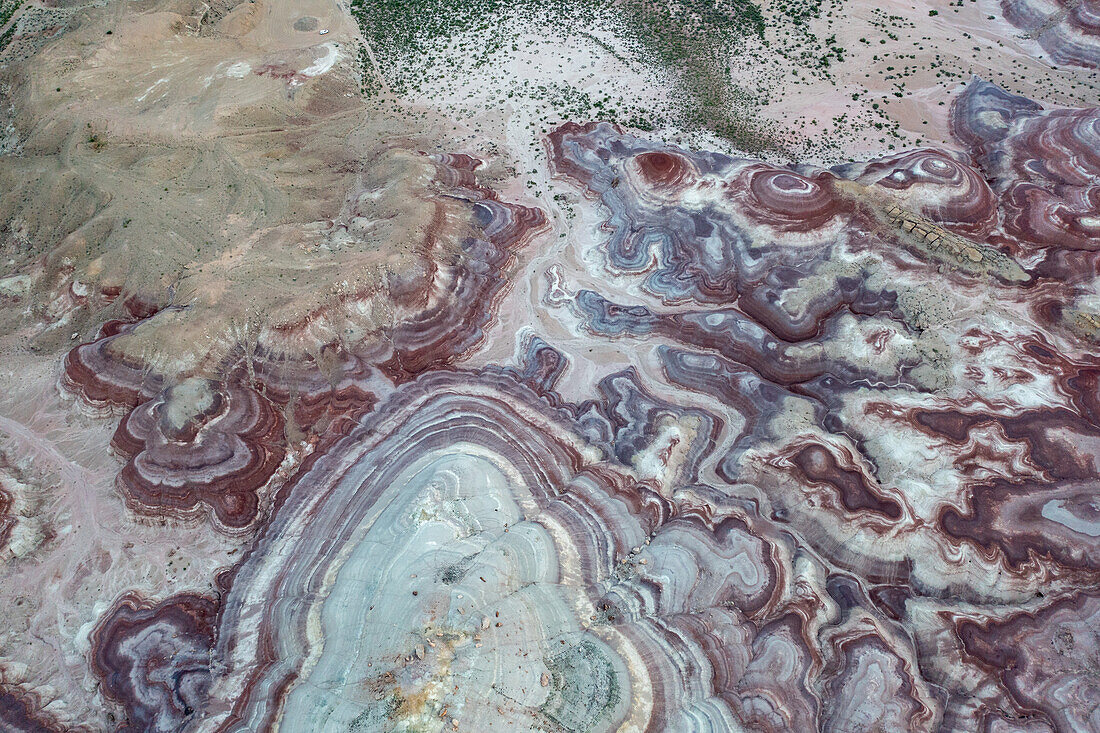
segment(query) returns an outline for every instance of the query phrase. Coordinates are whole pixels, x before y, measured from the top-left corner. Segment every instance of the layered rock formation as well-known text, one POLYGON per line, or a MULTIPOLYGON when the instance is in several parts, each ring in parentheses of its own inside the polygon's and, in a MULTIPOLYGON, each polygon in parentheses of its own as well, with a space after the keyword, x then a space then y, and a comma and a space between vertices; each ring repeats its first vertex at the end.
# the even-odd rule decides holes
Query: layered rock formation
MULTIPOLYGON (((172 520, 196 518, 207 511, 223 531, 246 530, 260 512, 260 495, 287 453, 287 419, 301 438, 303 429, 316 433, 370 410, 380 394, 426 370, 445 366, 481 342, 515 253, 544 222, 539 210, 501 203, 474 179, 474 171, 481 162, 469 156, 441 156, 434 163, 442 190, 412 249, 421 257, 416 266, 387 272, 387 323, 376 333, 359 334, 355 348, 345 346, 346 334, 329 342, 333 312, 344 322, 379 308, 377 293, 345 294, 321 311, 307 314, 295 323, 269 323, 251 342, 229 352, 213 365, 205 354, 181 373, 179 363, 163 359, 167 352, 187 361, 187 343, 168 352, 150 347, 168 337, 168 328, 191 316, 186 308, 156 309, 138 320, 108 322, 95 340, 69 351, 60 385, 98 413, 120 411, 125 414, 111 445, 128 460, 117 481, 130 509, 141 515, 172 520)), ((333 228, 333 237, 361 244, 371 237, 363 228, 373 224, 353 206, 333 228)))
POLYGON ((208 509, 219 526, 235 529, 245 527, 256 517, 259 503, 256 493, 269 480, 285 455, 283 421, 273 404, 253 390, 243 386, 190 378, 164 391, 160 396, 137 407, 122 420, 111 445, 129 459, 117 480, 130 508, 140 514, 186 517, 208 509))
POLYGON ((1002 0, 1001 4, 1006 18, 1038 42, 1055 62, 1094 68, 1100 67, 1100 5, 1094 0, 1002 0))
MULTIPOLYGON (((24 293, 67 285, 28 319, 96 322, 69 330, 56 376, 72 424, 108 426, 99 458, 118 471, 101 488, 77 465, 47 453, 51 471, 126 517, 104 530, 90 507, 32 527, 31 516, 52 495, 6 461, 0 464, 0 547, 5 561, 32 567, 48 542, 88 538, 87 557, 69 564, 54 558, 20 577, 86 593, 77 612, 55 614, 67 637, 52 677, 0 646, 0 722, 14 730, 235 731, 813 731, 1100 731, 1095 665, 1100 599, 1100 398, 1100 309, 1095 292, 1100 253, 1100 118, 1096 109, 1052 109, 973 79, 950 112, 958 150, 926 146, 838 166, 786 165, 672 144, 607 122, 562 123, 541 140, 554 196, 521 194, 518 175, 456 140, 446 153, 400 126, 363 133, 336 89, 318 83, 348 52, 337 42, 302 42, 223 69, 202 90, 243 78, 296 126, 286 153, 303 184, 274 183, 279 166, 244 142, 203 150, 208 162, 246 162, 271 174, 250 193, 284 214, 243 224, 227 206, 221 244, 196 252, 170 281, 131 277, 119 201, 93 186, 73 186, 89 199, 24 293), (170 569, 191 540, 202 543, 202 572, 170 569), (160 532, 174 544, 162 563, 149 547, 160 532), (98 711, 86 721, 63 704, 67 695, 98 711)), ((202 9, 193 35, 171 35, 192 16, 148 20, 151 40, 214 46, 267 27, 242 4, 211 29, 202 9)), ((5 418, 0 428, 24 445, 68 433, 61 418, 26 426, 5 418)), ((150 159, 112 149, 102 175, 117 182, 150 159)), ((282 18, 297 33, 313 33, 321 23, 313 16, 282 18)), ((43 612, 13 620, 29 638, 43 612)), ((35 180, 17 197, 30 217, 35 180)), ((83 80, 96 89, 104 70, 92 64, 83 80)), ((1087 26, 1085 2, 1065 14, 1087 26)), ((131 26, 119 47, 140 51, 131 26)))
MULTIPOLYGON (((956 104, 951 119, 964 152, 924 148, 829 169, 790 167, 664 145, 606 123, 563 124, 545 140, 552 168, 600 226, 570 231, 572 255, 555 254, 534 300, 571 338, 528 332, 511 362, 463 366, 494 326, 516 254, 543 230, 548 212, 504 202, 474 176, 480 164, 473 156, 397 154, 434 172, 410 267, 388 274, 385 319, 376 293, 349 291, 296 321, 271 321, 231 350, 220 346, 168 363, 158 345, 171 324, 187 324, 184 308, 128 304, 122 317, 68 354, 60 386, 97 415, 122 414, 112 445, 124 462, 115 484, 136 520, 211 523, 246 549, 207 590, 148 599, 135 588, 99 614, 89 635, 89 667, 124 730, 738 730, 1086 730, 1097 726, 1094 684, 1082 668, 1095 646, 1096 536, 1097 365, 1088 328, 1097 237, 1090 213, 1096 194, 1095 110, 1048 110, 976 80, 956 104), (577 344, 609 344, 622 354, 595 365, 577 344), (375 325, 338 340, 329 336, 368 310, 375 325)), ((353 193, 327 235, 334 248, 371 239, 367 193, 353 193)), ((34 699, 12 687, 4 715, 38 721, 34 699)))
POLYGON ((210 648, 213 642, 216 605, 207 598, 182 594, 157 604, 148 603, 135 596, 122 597, 105 615, 93 634, 94 655, 91 666, 103 682, 103 695, 125 706, 126 720, 118 727, 118 731, 178 730, 201 715, 201 710, 207 698, 211 675, 210 648))
MULTIPOLYGON (((791 168, 660 145, 607 124, 563 125, 546 140, 555 170, 607 216, 594 239, 578 241, 588 272, 552 265, 541 305, 584 340, 625 345, 631 363, 588 385, 590 398, 575 402, 556 391, 578 357, 528 334, 511 364, 456 369, 451 362, 482 337, 509 247, 543 215, 494 203, 473 203, 473 225, 485 233, 464 249, 483 269, 458 267, 438 298, 392 329, 392 347, 329 359, 332 390, 316 393, 289 362, 257 359, 228 383, 188 379, 148 398, 149 370, 103 369, 111 384, 83 389, 86 400, 143 402, 120 424, 114 446, 130 457, 118 484, 137 512, 187 513, 202 505, 226 528, 248 526, 257 511, 226 511, 227 498, 254 494, 278 462, 279 406, 302 394, 300 423, 318 427, 316 447, 289 481, 276 484, 247 555, 219 582, 218 602, 182 595, 154 604, 126 597, 101 619, 93 637, 95 670, 131 725, 156 730, 363 729, 736 730, 1088 730, 1099 725, 1092 678, 1079 670, 1095 647, 1096 529, 1097 363, 1079 329, 1037 297, 1069 303, 1084 290, 1097 241, 1081 202, 1091 200, 1099 167, 1091 156, 1091 111, 1047 111, 976 80, 954 107, 954 124, 966 154, 923 149, 828 170, 791 168), (1038 144, 1080 151, 1053 157, 1038 144)), ((68 384, 90 373, 128 323, 69 356, 68 384)), ((439 164, 459 181, 470 174, 468 158, 446 158, 439 164)))
MULTIPOLYGON (((1042 613, 1079 623, 1088 649, 1087 605, 1097 581, 1094 501, 1087 487, 1096 477, 1093 354, 1082 333, 1091 322, 1078 304, 1090 297, 1100 233, 1093 227, 1098 176, 1096 110, 1048 110, 975 79, 953 109, 954 126, 966 154, 925 149, 827 170, 775 168, 750 160, 659 146, 607 124, 564 125, 548 139, 555 167, 604 206, 606 240, 595 244, 588 258, 613 274, 607 290, 571 289, 562 270, 551 272, 549 302, 584 333, 634 344, 668 384, 708 397, 725 434, 714 470, 736 496, 753 497, 764 517, 798 537, 791 551, 824 579, 813 631, 819 654, 802 717, 775 718, 775 729, 1002 729, 1007 708, 1035 730, 1092 730, 1097 724, 1090 682, 1074 677, 1067 660, 1056 684, 1025 670, 1026 660, 994 659, 992 634, 1024 627, 1055 634, 1042 613), (1043 683, 1058 689, 1058 703, 1032 691, 1043 683), (845 681, 879 691, 840 693, 845 681), (857 682, 856 668, 879 678, 857 682)), ((802 699, 797 687, 785 687, 784 700, 802 699)), ((746 716, 742 701, 729 704, 735 715, 746 716)), ((796 717, 800 707, 791 701, 782 713, 796 717)), ((1067 631, 1066 654, 1077 635, 1067 631)))

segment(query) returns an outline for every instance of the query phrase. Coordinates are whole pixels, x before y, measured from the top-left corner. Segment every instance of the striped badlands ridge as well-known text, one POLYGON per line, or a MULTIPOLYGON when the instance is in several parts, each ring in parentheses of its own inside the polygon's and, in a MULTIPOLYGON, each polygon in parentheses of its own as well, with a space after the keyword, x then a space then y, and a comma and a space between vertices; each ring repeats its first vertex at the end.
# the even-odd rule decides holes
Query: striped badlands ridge
MULTIPOLYGON (((394 317, 380 338, 312 343, 310 323, 261 338, 210 373, 162 373, 126 340, 166 311, 107 324, 100 338, 69 353, 62 383, 91 407, 126 413, 112 443, 126 461, 116 485, 142 521, 205 522, 248 543, 207 592, 147 599, 136 589, 115 599, 89 631, 91 667, 125 731, 493 731, 1079 731, 1100 729, 1100 687, 1093 669, 1100 650, 1100 510, 1094 492, 1100 473, 1100 313, 1092 293, 1100 258, 1100 111, 1045 108, 975 79, 952 109, 958 151, 921 148, 832 168, 790 167, 661 144, 608 123, 562 124, 545 140, 552 170, 582 216, 562 237, 543 235, 554 213, 504 203, 474 176, 480 161, 468 156, 435 156, 436 184, 451 219, 426 225, 419 246, 435 271, 394 290, 394 317), (432 249, 443 224, 462 233, 457 250, 432 249), (531 294, 509 287, 531 262, 531 294), (517 330, 511 308, 531 308, 517 330)), ((4 715, 32 717, 26 698, 5 691, 4 715)))
POLYGON ((1100 3, 1095 0, 1000 0, 1006 19, 1035 39, 1055 62, 1094 68, 1100 67, 1100 3))

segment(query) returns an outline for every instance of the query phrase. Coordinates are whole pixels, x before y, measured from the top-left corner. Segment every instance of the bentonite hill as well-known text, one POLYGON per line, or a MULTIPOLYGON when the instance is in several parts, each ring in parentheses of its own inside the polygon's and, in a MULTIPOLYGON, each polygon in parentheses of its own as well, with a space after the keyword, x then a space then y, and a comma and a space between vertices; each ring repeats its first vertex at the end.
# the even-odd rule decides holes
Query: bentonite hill
POLYGON ((0 0, 0 732, 561 733, 738 731, 868 733, 1100 733, 1100 0, 0 0))

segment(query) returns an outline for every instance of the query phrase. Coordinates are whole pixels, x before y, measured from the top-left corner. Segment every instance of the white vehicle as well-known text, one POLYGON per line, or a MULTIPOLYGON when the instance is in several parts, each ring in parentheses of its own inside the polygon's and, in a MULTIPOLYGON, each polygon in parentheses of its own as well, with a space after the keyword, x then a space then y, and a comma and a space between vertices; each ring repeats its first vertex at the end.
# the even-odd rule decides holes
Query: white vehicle
POLYGON ((319 35, 324 35, 329 33, 329 30, 327 29, 323 29, 319 31, 319 35))

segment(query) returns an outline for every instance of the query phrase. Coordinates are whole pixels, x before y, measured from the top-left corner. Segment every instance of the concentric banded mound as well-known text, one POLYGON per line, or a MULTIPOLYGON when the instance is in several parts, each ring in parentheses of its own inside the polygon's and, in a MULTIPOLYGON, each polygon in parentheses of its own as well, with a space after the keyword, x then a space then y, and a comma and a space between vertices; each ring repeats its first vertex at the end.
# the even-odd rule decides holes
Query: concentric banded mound
POLYGON ((923 148, 864 163, 841 166, 837 171, 868 186, 878 186, 888 191, 897 202, 912 211, 939 223, 983 239, 997 223, 997 198, 982 174, 966 156, 928 148, 923 148))
POLYGON ((729 505, 673 515, 660 495, 602 458, 583 437, 579 410, 515 378, 524 371, 434 372, 404 386, 299 477, 250 556, 231 580, 217 650, 227 669, 214 685, 211 729, 260 729, 275 722, 298 731, 356 725, 379 730, 451 719, 461 728, 488 730, 503 725, 611 731, 625 725, 663 729, 694 724, 725 730, 739 720, 797 724, 787 701, 771 713, 761 710, 757 699, 805 699, 810 720, 818 706, 798 675, 775 679, 773 663, 805 670, 810 664, 796 618, 761 629, 751 620, 769 612, 782 583, 770 540, 756 534, 758 519, 729 505))
POLYGON ((117 729, 118 733, 169 733, 195 722, 205 705, 211 677, 210 649, 213 643, 217 605, 208 597, 186 594, 172 597, 158 603, 149 602, 132 593, 119 598, 97 624, 91 635, 91 667, 101 681, 103 694, 124 709, 127 718, 117 729))
POLYGON ((156 398, 137 407, 122 420, 111 444, 129 459, 119 475, 117 483, 130 508, 141 515, 189 519, 209 511, 218 525, 231 531, 247 528, 260 510, 258 492, 266 485, 285 455, 282 417, 272 404, 257 392, 244 386, 191 378, 166 390, 156 398))
POLYGON ((1100 109, 1045 109, 1033 101, 1007 93, 988 82, 974 79, 952 109, 952 122, 955 133, 966 143, 1000 198, 1007 233, 1030 247, 1096 251, 1100 246, 1100 137, 1100 109))

